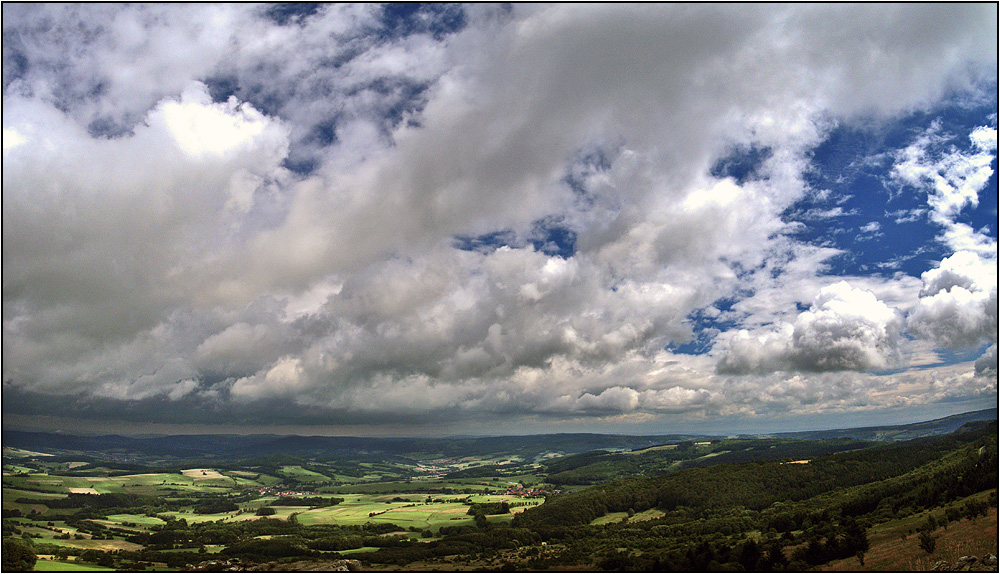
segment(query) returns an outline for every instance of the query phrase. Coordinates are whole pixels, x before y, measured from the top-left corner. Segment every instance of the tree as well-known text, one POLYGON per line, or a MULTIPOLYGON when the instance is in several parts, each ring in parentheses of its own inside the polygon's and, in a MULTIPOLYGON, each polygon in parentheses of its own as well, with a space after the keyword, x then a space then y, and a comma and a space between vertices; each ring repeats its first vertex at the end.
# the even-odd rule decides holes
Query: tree
POLYGON ((932 554, 934 552, 936 545, 936 538, 930 534, 930 532, 926 530, 922 530, 919 535, 919 539, 918 544, 921 549, 925 550, 928 554, 932 554))
POLYGON ((773 571, 776 570, 783 570, 788 564, 788 560, 783 551, 783 547, 780 540, 777 540, 772 542, 767 552, 766 559, 764 563, 765 569, 773 571))
POLYGON ((852 551, 863 567, 864 564, 864 556, 870 547, 870 543, 868 539, 866 530, 851 517, 847 517, 842 522, 844 540, 843 544, 845 552, 849 555, 852 551))
POLYGON ((37 559, 34 549, 28 542, 13 538, 4 538, 2 545, 2 569, 5 571, 31 571, 34 569, 37 559))
POLYGON ((97 561, 97 565, 105 567, 114 567, 114 561, 113 556, 109 553, 103 552, 97 561))
POLYGON ((753 571, 758 569, 758 564, 762 558, 762 554, 760 548, 754 540, 748 539, 741 545, 738 557, 738 561, 746 571, 753 571))

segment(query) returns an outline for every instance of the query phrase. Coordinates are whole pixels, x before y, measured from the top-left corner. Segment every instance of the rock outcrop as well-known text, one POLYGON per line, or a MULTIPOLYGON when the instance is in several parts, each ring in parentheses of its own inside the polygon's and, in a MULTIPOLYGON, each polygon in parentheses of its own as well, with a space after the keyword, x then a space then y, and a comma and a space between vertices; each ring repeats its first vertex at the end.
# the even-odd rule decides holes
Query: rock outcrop
POLYGON ((995 573, 998 569, 998 559, 996 555, 988 554, 981 559, 974 555, 961 556, 953 565, 943 560, 938 561, 932 566, 931 571, 940 572, 990 571, 995 573))

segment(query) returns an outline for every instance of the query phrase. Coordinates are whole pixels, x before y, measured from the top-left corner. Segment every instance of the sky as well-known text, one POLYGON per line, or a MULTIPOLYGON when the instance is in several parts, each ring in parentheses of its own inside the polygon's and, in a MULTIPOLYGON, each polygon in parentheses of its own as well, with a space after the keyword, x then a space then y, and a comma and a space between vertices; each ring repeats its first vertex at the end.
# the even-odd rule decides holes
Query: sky
POLYGON ((760 432, 915 422, 997 405, 997 12, 995 4, 393 5, 361 4, 3 4, 2 402, 4 427, 95 432, 202 432, 449 436, 454 434, 760 432))

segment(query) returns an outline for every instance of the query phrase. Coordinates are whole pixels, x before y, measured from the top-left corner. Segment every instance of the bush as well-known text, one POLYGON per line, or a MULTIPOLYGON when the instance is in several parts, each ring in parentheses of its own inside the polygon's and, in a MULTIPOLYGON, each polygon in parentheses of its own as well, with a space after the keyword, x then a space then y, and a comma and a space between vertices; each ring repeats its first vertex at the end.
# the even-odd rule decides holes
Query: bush
POLYGON ((963 509, 963 513, 966 518, 973 519, 979 516, 986 516, 989 506, 989 505, 986 501, 976 500, 971 500, 966 502, 963 509))
POLYGON ((957 507, 952 506, 947 508, 945 512, 946 519, 951 522, 958 521, 962 518, 962 510, 957 507))

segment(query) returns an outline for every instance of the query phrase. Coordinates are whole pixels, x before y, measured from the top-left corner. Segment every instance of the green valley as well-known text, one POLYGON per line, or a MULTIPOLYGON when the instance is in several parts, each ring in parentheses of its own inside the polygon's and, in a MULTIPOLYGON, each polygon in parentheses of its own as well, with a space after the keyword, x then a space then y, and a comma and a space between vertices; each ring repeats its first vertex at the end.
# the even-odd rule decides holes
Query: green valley
POLYGON ((997 421, 979 420, 910 440, 860 440, 847 435, 808 439, 785 436, 751 437, 560 435, 471 439, 337 439, 321 437, 205 437, 196 449, 191 438, 60 437, 26 433, 4 433, 3 526, 5 557, 33 555, 35 570, 116 570, 302 569, 349 559, 351 567, 367 570, 565 570, 684 571, 849 569, 894 570, 958 559, 954 532, 966 532, 962 542, 983 556, 996 553, 997 421))

